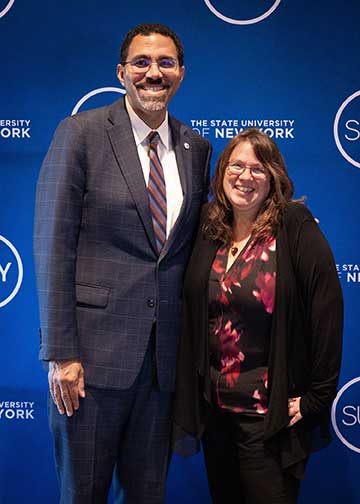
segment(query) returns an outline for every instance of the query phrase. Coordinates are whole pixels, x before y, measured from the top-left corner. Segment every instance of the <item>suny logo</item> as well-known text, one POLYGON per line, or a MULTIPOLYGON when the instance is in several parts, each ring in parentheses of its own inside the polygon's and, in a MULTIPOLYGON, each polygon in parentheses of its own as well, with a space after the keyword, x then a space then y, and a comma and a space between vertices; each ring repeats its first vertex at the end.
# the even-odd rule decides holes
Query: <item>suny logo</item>
POLYGON ((340 389, 334 402, 332 408, 331 416, 333 427, 337 436, 344 445, 351 450, 360 453, 360 377, 356 377, 348 382, 340 389))
POLYGON ((77 103, 73 109, 71 115, 73 115, 77 113, 82 105, 88 100, 92 97, 105 92, 113 92, 123 94, 127 93, 124 89, 115 87, 102 87, 104 88, 99 88, 92 91, 91 91, 82 97, 77 103))
MULTIPOLYGON (((4 8, 1 10, 0 11, 0 18, 2 18, 10 10, 13 5, 15 1, 16 0, 9 0, 4 8)), ((0 0, 0 9, 2 8, 2 6, 3 2, 0 0)))
POLYGON ((337 147, 344 158, 350 163, 359 168, 360 168, 360 89, 347 98, 340 107, 335 117, 333 129, 335 141, 337 147))
POLYGON ((11 242, 2 236, 0 236, 0 307, 2 307, 9 303, 17 294, 21 285, 23 277, 23 267, 20 255, 17 250, 11 242))
MULTIPOLYGON (((273 13, 277 8, 282 0, 276 0, 268 10, 262 14, 252 18, 246 19, 236 19, 229 17, 225 15, 217 9, 214 5, 214 0, 210 1, 211 0, 204 0, 206 5, 213 14, 223 21, 231 24, 240 25, 245 25, 254 24, 259 22, 265 19, 273 13)), ((216 4, 220 2, 217 0, 216 4)))

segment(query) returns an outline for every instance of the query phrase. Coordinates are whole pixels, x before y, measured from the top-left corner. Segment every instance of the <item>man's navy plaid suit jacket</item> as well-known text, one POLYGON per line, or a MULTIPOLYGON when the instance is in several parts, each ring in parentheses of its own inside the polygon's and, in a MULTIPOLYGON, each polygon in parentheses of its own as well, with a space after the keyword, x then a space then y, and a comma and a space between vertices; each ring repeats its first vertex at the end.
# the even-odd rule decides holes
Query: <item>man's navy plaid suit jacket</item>
POLYGON ((198 222, 200 208, 207 194, 211 148, 209 142, 170 116, 169 121, 184 197, 179 217, 160 255, 157 253, 147 190, 124 100, 120 99, 112 105, 68 117, 58 127, 39 176, 35 217, 34 248, 39 297, 41 329, 40 358, 44 361, 79 358, 84 366, 86 384, 107 388, 123 389, 131 386, 141 367, 153 324, 156 319, 156 351, 160 390, 172 390, 174 385, 181 309, 181 295, 183 275, 198 222))

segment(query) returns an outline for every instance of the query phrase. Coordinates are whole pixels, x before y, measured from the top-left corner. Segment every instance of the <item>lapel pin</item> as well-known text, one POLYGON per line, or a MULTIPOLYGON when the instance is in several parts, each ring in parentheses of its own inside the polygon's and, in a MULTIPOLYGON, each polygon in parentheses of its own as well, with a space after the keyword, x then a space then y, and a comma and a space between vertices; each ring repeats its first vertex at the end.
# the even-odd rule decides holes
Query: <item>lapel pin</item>
POLYGON ((191 149, 190 148, 190 144, 186 142, 184 144, 184 148, 187 150, 191 149))

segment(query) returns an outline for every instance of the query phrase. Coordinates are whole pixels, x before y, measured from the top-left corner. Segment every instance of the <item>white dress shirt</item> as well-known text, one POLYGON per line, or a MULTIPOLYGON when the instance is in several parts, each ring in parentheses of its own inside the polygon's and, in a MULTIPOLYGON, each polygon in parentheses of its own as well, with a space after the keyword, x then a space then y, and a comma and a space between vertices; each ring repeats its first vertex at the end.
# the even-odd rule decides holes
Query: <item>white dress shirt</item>
POLYGON ((126 96, 125 98, 127 111, 129 115, 132 128, 141 164, 146 185, 148 185, 150 166, 150 162, 148 154, 147 136, 152 131, 157 131, 161 141, 158 142, 157 150, 159 158, 163 168, 166 189, 167 211, 167 224, 166 237, 168 237, 179 215, 183 200, 183 194, 174 150, 172 144, 171 133, 168 120, 168 114, 166 111, 166 116, 162 124, 155 130, 152 129, 138 117, 132 108, 126 96))

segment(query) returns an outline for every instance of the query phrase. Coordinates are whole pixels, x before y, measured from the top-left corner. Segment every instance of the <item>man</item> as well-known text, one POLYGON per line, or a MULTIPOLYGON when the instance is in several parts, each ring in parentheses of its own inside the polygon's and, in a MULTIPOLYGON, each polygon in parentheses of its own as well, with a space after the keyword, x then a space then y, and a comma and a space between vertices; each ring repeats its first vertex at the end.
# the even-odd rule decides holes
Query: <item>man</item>
POLYGON ((127 503, 163 503, 166 473, 169 461, 170 403, 174 385, 179 328, 181 285, 202 203, 206 198, 211 150, 210 144, 167 113, 168 104, 184 77, 183 48, 176 34, 163 25, 139 25, 128 33, 122 45, 117 74, 127 93, 126 97, 109 106, 81 113, 66 119, 59 125, 41 170, 38 184, 34 240, 41 323, 40 359, 49 362, 50 424, 54 436, 56 462, 61 488, 61 504, 106 502, 114 469, 127 503))

